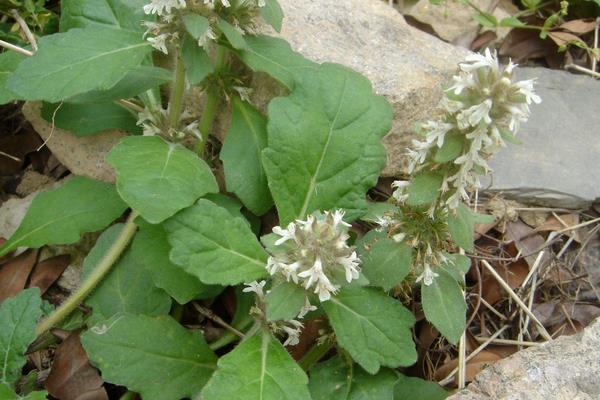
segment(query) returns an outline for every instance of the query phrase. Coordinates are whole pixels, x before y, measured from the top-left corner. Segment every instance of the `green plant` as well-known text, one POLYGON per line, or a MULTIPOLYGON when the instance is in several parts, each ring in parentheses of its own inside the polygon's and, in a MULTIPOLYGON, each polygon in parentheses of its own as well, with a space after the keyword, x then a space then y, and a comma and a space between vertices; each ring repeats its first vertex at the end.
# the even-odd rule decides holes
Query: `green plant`
POLYGON ((391 126, 392 110, 384 98, 375 95, 367 78, 338 64, 315 64, 294 51, 281 39, 253 33, 259 16, 279 31, 283 15, 276 0, 170 0, 134 1, 62 0, 61 33, 42 37, 34 57, 2 52, 0 62, 4 72, 0 87, 1 101, 40 100, 56 124, 86 136, 113 126, 133 133, 114 147, 107 159, 117 173, 116 185, 73 176, 60 188, 37 195, 17 232, 0 249, 1 257, 20 247, 76 243, 82 233, 105 230, 84 262, 82 287, 32 329, 41 312, 40 296, 29 290, 1 306, 2 336, 21 329, 16 347, 0 343, 0 354, 5 354, 0 389, 11 393, 23 362, 23 349, 34 337, 62 324, 82 301, 93 309, 81 338, 91 362, 100 369, 105 380, 141 394, 144 399, 204 398, 297 399, 361 398, 364 392, 377 399, 395 399, 409 387, 428 387, 432 398, 445 398, 445 392, 431 383, 404 377, 394 369, 415 363, 417 355, 410 331, 416 319, 390 289, 420 287, 426 317, 454 344, 464 332, 466 306, 461 288, 470 260, 456 249, 473 250, 473 224, 486 219, 464 205, 496 148, 514 137, 518 123, 527 117, 529 102, 539 100, 532 90, 532 82, 513 83, 510 78, 514 64, 501 70, 492 54, 470 56, 445 100, 446 119, 424 125, 425 142, 416 141, 411 155, 414 178, 409 182, 398 181, 391 204, 370 204, 364 195, 376 182, 386 160, 381 140, 391 126), (271 100, 265 116, 249 100, 250 71, 266 73, 279 82, 288 94, 271 100), (187 329, 178 321, 180 306, 190 303, 226 329, 209 344, 200 331, 187 329), (298 343, 304 322, 315 317, 322 321, 320 338, 297 364, 284 347, 298 343), (216 298, 228 286, 236 287, 236 312, 227 323, 195 300, 216 298), (183 110, 189 84, 199 86, 207 96, 200 119, 183 110), (232 110, 231 124, 223 144, 214 137, 213 122, 229 103, 232 110), (275 205, 280 225, 259 239, 257 221, 275 205), (351 223, 361 218, 379 227, 354 243, 351 223), (172 72, 155 66, 151 55, 153 49, 173 57, 172 72), (220 188, 212 172, 219 166, 212 154, 218 154, 224 166, 225 186, 220 188), (158 87, 169 84, 171 92, 166 100, 158 87), (125 223, 113 223, 129 208, 125 223), (335 348, 337 356, 318 362, 335 348), (108 124, 99 117, 119 115, 108 124), (27 324, 13 318, 20 312, 27 324), (92 116, 83 124, 80 115, 92 116))

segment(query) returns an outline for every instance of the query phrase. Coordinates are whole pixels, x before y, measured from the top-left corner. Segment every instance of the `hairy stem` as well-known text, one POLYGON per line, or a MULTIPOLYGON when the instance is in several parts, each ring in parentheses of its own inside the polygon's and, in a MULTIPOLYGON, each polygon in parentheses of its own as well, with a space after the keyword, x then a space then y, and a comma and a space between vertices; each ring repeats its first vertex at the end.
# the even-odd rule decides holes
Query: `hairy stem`
MULTIPOLYGON (((203 138, 196 143, 196 151, 202 158, 204 154, 205 145, 208 139, 210 131, 214 122, 216 116, 217 108, 221 99, 220 97, 221 93, 218 86, 212 86, 207 93, 207 99, 199 125, 199 129, 203 138)), ((220 46, 217 49, 215 65, 215 75, 220 74, 226 63, 227 59, 226 54, 227 56, 226 49, 220 46)))
POLYGON ((171 92, 170 100, 169 128, 176 129, 178 124, 182 109, 183 100, 185 89, 185 81, 186 77, 185 64, 180 50, 178 50, 175 72, 175 77, 171 92))
POLYGON ((304 371, 308 371, 310 367, 321 359, 327 353, 332 349, 334 345, 333 341, 327 341, 320 344, 318 343, 314 346, 302 357, 298 363, 304 371))
POLYGON ((116 240, 105 254, 89 276, 71 296, 45 319, 40 322, 36 329, 37 336, 44 333, 61 322, 84 301, 84 300, 95 288, 107 274, 118 259, 127 247, 136 232, 137 227, 134 221, 138 214, 133 210, 127 220, 127 221, 116 240))

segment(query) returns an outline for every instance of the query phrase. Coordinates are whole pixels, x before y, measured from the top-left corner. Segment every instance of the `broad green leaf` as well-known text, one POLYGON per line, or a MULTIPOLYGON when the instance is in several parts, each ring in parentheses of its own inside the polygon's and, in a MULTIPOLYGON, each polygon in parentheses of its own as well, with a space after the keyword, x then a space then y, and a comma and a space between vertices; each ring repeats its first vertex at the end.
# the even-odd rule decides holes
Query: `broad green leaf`
POLYGON ((276 286, 269 291, 265 297, 265 302, 267 306, 267 318, 271 321, 292 319, 297 316, 301 308, 305 305, 306 299, 306 291, 301 287, 291 282, 285 282, 276 286))
POLYGON ((409 196, 407 202, 409 205, 418 206, 428 205, 434 202, 439 197, 439 190, 442 184, 443 177, 440 173, 432 172, 423 172, 417 174, 411 181, 407 191, 409 196))
POLYGON ((20 396, 13 391, 9 386, 0 383, 0 399, 5 400, 47 400, 47 391, 37 391, 31 392, 24 397, 20 396))
POLYGON ((218 191, 217 183, 208 165, 193 152, 178 144, 168 143, 161 138, 145 136, 146 137, 127 137, 114 147, 107 157, 107 161, 114 167, 117 175, 117 189, 122 198, 145 219, 152 223, 159 223, 173 215, 180 210, 191 205, 201 196, 218 191))
POLYGON ((394 400, 444 400, 450 394, 436 383, 413 377, 409 377, 402 375, 400 375, 394 391, 394 400))
POLYGON ((374 288, 368 288, 348 286, 322 305, 336 334, 338 344, 350 354, 368 373, 376 374, 382 365, 393 368, 412 365, 416 361, 417 356, 410 329, 415 322, 414 316, 397 300, 374 288))
POLYGON ((210 27, 210 24, 207 18, 198 14, 194 13, 185 13, 182 18, 185 27, 188 33, 197 41, 201 39, 205 34, 210 27))
POLYGON ((446 137, 443 144, 441 148, 436 148, 435 154, 433 159, 437 163, 443 163, 447 162, 452 161, 459 157, 462 153, 465 141, 465 137, 462 135, 452 135, 446 137))
POLYGON ((310 378, 309 387, 311 394, 313 400, 394 400, 394 389, 395 385, 398 380, 398 376, 392 370, 386 369, 382 369, 375 375, 370 375, 356 365, 352 366, 347 365, 338 355, 322 363, 317 364, 310 369, 310 378))
POLYGON ((264 6, 260 10, 262 18, 278 32, 280 32, 282 27, 282 23, 284 15, 283 11, 280 5, 277 0, 266 0, 264 6))
POLYGON ((172 263, 169 258, 169 253, 171 249, 167 239, 167 235, 162 225, 152 225, 142 221, 138 221, 139 230, 134 239, 132 246, 132 254, 136 263, 141 266, 149 273, 152 280, 156 286, 164 290, 180 304, 184 304, 196 298, 201 298, 212 297, 220 292, 221 288, 219 287, 205 285, 196 277, 191 275, 172 263))
POLYGON ((493 223, 496 219, 497 218, 493 215, 476 213, 471 210, 470 209, 473 222, 473 223, 478 224, 488 224, 493 223))
POLYGON ((263 152, 263 163, 282 225, 315 211, 337 208, 347 209, 347 220, 353 220, 366 212, 367 204, 365 196, 368 189, 375 185, 386 160, 385 151, 380 139, 390 130, 392 116, 391 107, 384 98, 374 94, 370 82, 364 77, 356 72, 336 64, 323 64, 317 69, 303 77, 297 89, 289 96, 274 99, 269 105, 268 146, 263 152))
POLYGON ((202 391, 202 398, 207 399, 250 400, 311 400, 307 386, 308 380, 305 374, 280 343, 267 332, 262 332, 244 341, 232 351, 218 360, 218 369, 202 391))
POLYGON ((448 341, 454 344, 457 343, 465 329, 465 323, 466 303, 461 288, 455 279, 443 269, 436 269, 435 271, 440 274, 433 281, 431 285, 421 284, 421 290, 422 304, 425 316, 448 341))
POLYGON ((182 51, 182 55, 186 68, 186 77, 190 85, 195 85, 200 83, 209 75, 214 72, 214 67, 210 58, 205 50, 201 47, 199 47, 197 42, 188 35, 185 35, 182 51))
POLYGON ((139 393, 144 400, 171 400, 185 398, 195 398, 216 368, 217 358, 207 345, 201 334, 187 330, 170 317, 151 318, 147 316, 118 315, 98 326, 96 326, 81 335, 81 341, 91 362, 101 370, 103 379, 114 384, 125 386, 129 389, 139 393))
POLYGON ((73 29, 67 32, 41 37, 39 45, 39 49, 35 56, 25 59, 8 79, 8 88, 26 100, 43 100, 51 102, 57 102, 79 94, 95 90, 108 90, 124 77, 128 71, 138 66, 151 49, 150 44, 142 39, 140 34, 124 31, 102 28, 88 28, 86 29, 73 29))
POLYGON ((21 246, 35 248, 50 244, 70 244, 78 241, 82 233, 97 231, 103 229, 123 213, 127 207, 119 197, 113 185, 97 181, 84 177, 69 178, 60 188, 38 194, 33 201, 20 225, 11 238, 0 247, 0 257, 21 246))
POLYGON ((233 112, 231 125, 221 149, 220 157, 223 162, 227 190, 236 194, 248 209, 257 215, 262 215, 274 204, 268 186, 267 178, 261 162, 261 152, 267 145, 267 118, 249 104, 238 99, 233 99, 233 112))
POLYGON ((221 193, 211 193, 204 196, 204 199, 208 200, 225 209, 234 217, 244 220, 250 227, 250 223, 246 219, 244 215, 241 210, 243 206, 237 199, 221 193))
POLYGON ((464 255, 458 254, 453 254, 443 253, 450 262, 440 265, 460 284, 464 283, 464 275, 468 272, 471 266, 471 262, 470 258, 464 255))
POLYGON ((0 54, 0 105, 5 104, 14 100, 18 100, 18 96, 6 87, 6 83, 9 76, 11 76, 18 66, 26 57, 25 55, 11 51, 5 51, 0 54))
POLYGON ((461 203, 456 210, 450 212, 448 216, 448 228, 452 238, 457 245, 470 252, 474 250, 474 223, 471 210, 465 205, 461 203))
POLYGON ((41 113, 43 118, 50 123, 54 122, 55 126, 59 128, 68 130, 77 136, 88 136, 109 129, 120 129, 131 133, 138 134, 142 133, 141 129, 137 124, 137 117, 123 107, 113 102, 106 103, 83 104, 63 103, 54 104, 46 103, 43 104, 41 113))
POLYGON ((149 66, 139 66, 129 70, 125 76, 111 88, 107 90, 96 90, 81 94, 66 100, 71 103, 102 103, 122 99, 128 99, 168 82, 172 79, 172 73, 166 69, 149 66))
POLYGON ((219 19, 217 23, 218 27, 225 36, 233 48, 239 50, 243 50, 247 48, 247 45, 243 35, 233 26, 223 19, 219 19))
POLYGON ((258 36, 246 36, 247 49, 238 52, 239 56, 249 67, 255 71, 265 72, 285 86, 290 90, 294 88, 296 80, 296 74, 305 71, 313 70, 318 68, 317 64, 307 59, 300 54, 292 50, 288 42, 282 39, 259 34, 258 36))
POLYGON ((412 248, 404 243, 397 243, 391 239, 385 238, 377 241, 370 250, 365 252, 359 251, 362 261, 361 266, 362 272, 368 279, 372 285, 379 286, 388 291, 403 280, 410 272, 412 260, 412 248))
POLYGON ((36 337, 35 328, 38 321, 42 314, 40 293, 38 288, 33 288, 24 290, 14 297, 6 299, 0 306, 0 386, 5 385, 12 389, 14 383, 21 375, 21 369, 27 360, 24 354, 28 346, 36 337))
POLYGON ((143 12, 143 6, 149 2, 146 0, 61 0, 61 12, 60 29, 64 32, 73 28, 101 27, 134 31, 140 32, 144 32, 145 28, 140 22, 145 19, 151 19, 143 12))
POLYGON ((266 275, 267 255, 246 222, 239 218, 233 216, 225 209, 207 200, 201 199, 195 205, 184 210, 168 220, 164 224, 172 249, 170 255, 171 261, 191 274, 196 276, 204 283, 211 284, 232 285, 256 280, 266 275))
MULTIPOLYGON (((151 278, 143 267, 135 262, 129 249, 112 268, 109 273, 86 300, 86 304, 92 307, 93 311, 92 321, 99 321, 107 319, 119 313, 142 314, 154 316, 167 314, 171 306, 171 299, 163 290, 154 286, 151 278)), ((98 239, 95 245, 85 259, 82 272, 82 279, 86 279, 93 271, 96 266, 116 240, 123 228, 123 224, 116 224, 107 229, 98 239)))

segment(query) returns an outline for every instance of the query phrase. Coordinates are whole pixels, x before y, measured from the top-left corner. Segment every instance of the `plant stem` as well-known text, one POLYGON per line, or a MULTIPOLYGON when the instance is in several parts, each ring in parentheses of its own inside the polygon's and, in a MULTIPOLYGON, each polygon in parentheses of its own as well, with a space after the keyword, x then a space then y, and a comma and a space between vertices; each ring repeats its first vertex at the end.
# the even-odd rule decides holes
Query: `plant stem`
MULTIPOLYGON (((217 107, 220 101, 220 91, 218 86, 213 85, 208 91, 206 103, 200 120, 199 127, 202 137, 203 138, 196 143, 196 151, 202 158, 204 154, 205 145, 208 139, 210 131, 214 122, 216 115, 217 107)), ((215 67, 215 75, 219 76, 226 63, 227 57, 226 48, 219 46, 217 48, 215 67)))
POLYGON ((314 364, 317 362, 327 353, 333 348, 334 344, 332 341, 326 341, 325 343, 317 344, 313 347, 302 357, 298 363, 303 370, 306 371, 314 364))
POLYGON ((170 100, 169 128, 176 129, 178 124, 181 113, 185 88, 185 64, 180 50, 178 50, 176 65, 174 82, 172 88, 170 100))
POLYGON ((127 221, 116 240, 105 254, 89 276, 71 296, 45 319, 40 322, 36 329, 36 334, 39 335, 45 332, 61 322, 89 295, 107 274, 126 248, 136 232, 137 227, 134 221, 138 215, 136 211, 132 211, 127 220, 127 221))
POLYGON ((131 391, 127 391, 123 396, 121 396, 119 400, 132 400, 135 398, 136 394, 136 393, 131 391))

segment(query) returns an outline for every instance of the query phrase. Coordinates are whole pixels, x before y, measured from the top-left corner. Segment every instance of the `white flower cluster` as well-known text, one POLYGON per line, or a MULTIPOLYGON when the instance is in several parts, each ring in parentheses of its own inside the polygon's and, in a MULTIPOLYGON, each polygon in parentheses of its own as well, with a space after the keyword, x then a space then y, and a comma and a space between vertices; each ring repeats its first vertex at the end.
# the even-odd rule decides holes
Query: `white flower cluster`
POLYGON ((339 289, 342 278, 348 283, 359 277, 360 267, 360 260, 353 248, 348 246, 346 242, 349 237, 347 232, 350 225, 343 221, 344 212, 337 210, 333 212, 326 212, 322 215, 317 213, 311 215, 305 220, 297 220, 289 224, 285 229, 278 226, 273 228, 273 232, 280 237, 275 243, 277 250, 268 258, 267 269, 271 275, 282 275, 286 281, 292 281, 303 286, 307 290, 311 290, 318 295, 320 301, 327 301, 339 289))
MULTIPOLYGON (((447 113, 443 121, 430 121, 422 126, 426 136, 423 141, 414 140, 412 149, 408 150, 410 174, 427 163, 429 157, 436 148, 441 148, 449 135, 461 135, 466 139, 462 154, 453 161, 455 167, 445 176, 441 189, 442 193, 451 192, 446 201, 448 208, 456 208, 462 199, 467 200, 469 191, 479 187, 479 175, 490 172, 490 168, 486 160, 502 147, 506 146, 504 138, 516 135, 520 124, 528 119, 530 112, 529 106, 533 103, 540 103, 542 99, 533 92, 533 80, 515 82, 511 81, 512 73, 516 65, 511 62, 505 67, 500 66, 496 55, 486 49, 485 54, 471 54, 460 65, 460 73, 453 77, 454 83, 448 90, 441 104, 447 113)), ((396 198, 406 199, 399 194, 396 198)))
POLYGON ((137 125, 143 128, 143 136, 152 136, 161 135, 170 137, 170 138, 179 140, 187 136, 192 136, 202 141, 202 136, 199 127, 199 123, 196 119, 187 124, 183 122, 191 117, 189 113, 185 112, 181 114, 179 124, 184 127, 177 129, 173 129, 168 126, 168 119, 169 109, 160 109, 153 112, 146 108, 138 114, 138 118, 137 125))
POLYGON ((145 21, 142 23, 147 29, 143 37, 156 49, 167 55, 168 51, 167 43, 176 41, 179 37, 178 32, 174 31, 170 25, 174 18, 173 11, 178 9, 182 9, 186 7, 186 0, 153 0, 142 8, 147 15, 157 14, 159 22, 145 21))
MULTIPOLYGON (((214 8, 216 3, 220 2, 222 6, 227 8, 232 6, 229 0, 204 0, 204 4, 210 6, 208 7, 214 8)), ((266 0, 256 0, 256 4, 259 8, 264 7, 265 7, 266 3, 266 0)))
MULTIPOLYGON (((284 320, 272 322, 269 323, 269 327, 273 333, 283 333, 288 336, 283 345, 286 346, 290 345, 293 346, 299 343, 299 338, 304 325, 299 321, 295 319, 288 320, 284 320)), ((265 295, 264 290, 266 283, 264 280, 259 282, 255 281, 244 284, 247 286, 241 291, 248 293, 255 293, 260 302, 263 303, 265 295)), ((317 307, 311 305, 307 297, 305 304, 301 309, 297 317, 299 319, 303 319, 306 314, 317 309, 317 307)))

